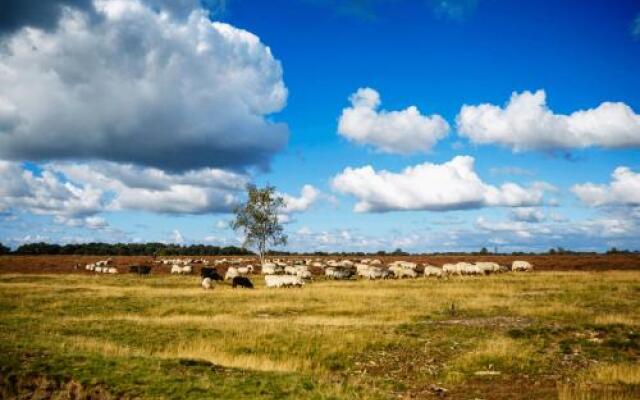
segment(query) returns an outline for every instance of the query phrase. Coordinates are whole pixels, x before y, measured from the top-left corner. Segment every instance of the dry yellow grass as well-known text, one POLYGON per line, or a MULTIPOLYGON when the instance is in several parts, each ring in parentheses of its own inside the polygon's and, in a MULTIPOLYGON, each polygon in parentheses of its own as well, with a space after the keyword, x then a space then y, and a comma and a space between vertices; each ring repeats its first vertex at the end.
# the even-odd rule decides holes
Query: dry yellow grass
POLYGON ((632 385, 636 385, 640 384, 640 364, 635 363, 633 364, 615 364, 599 365, 591 370, 586 374, 584 379, 588 379, 601 384, 618 384, 620 383, 632 385))
MULTIPOLYGON (((235 290, 223 284, 210 291, 201 290, 198 277, 154 276, 40 276, 35 279, 19 275, 0 276, 0 339, 11 347, 38 346, 57 354, 98 355, 106 359, 121 359, 125 363, 139 357, 152 363, 190 359, 205 360, 219 366, 260 373, 291 374, 302 380, 310 377, 328 387, 339 386, 319 394, 311 392, 309 398, 352 397, 347 384, 362 385, 364 393, 405 394, 420 397, 429 383, 444 382, 452 389, 473 384, 476 372, 499 371, 507 384, 510 376, 533 376, 558 365, 549 363, 573 356, 573 347, 582 345, 574 334, 586 330, 583 324, 619 325, 638 328, 640 300, 637 295, 640 272, 575 273, 570 271, 438 279, 339 282, 318 280, 301 289, 266 289, 261 277, 255 277, 256 290, 235 290), (525 331, 521 336, 509 336, 510 329, 531 327, 565 327, 549 334, 542 340, 525 331), (560 340, 572 340, 565 346, 569 352, 560 354, 560 340)), ((619 387, 639 384, 639 370, 630 363, 622 365, 607 365, 589 371, 591 382, 619 387)), ((588 386, 559 386, 558 395, 561 399, 591 399, 588 386)), ((567 369, 563 374, 582 379, 584 371, 567 369)), ((607 352, 597 347, 594 357, 607 352)), ((624 392, 613 390, 611 396, 624 392)), ((588 342, 592 347, 603 344, 588 342)))

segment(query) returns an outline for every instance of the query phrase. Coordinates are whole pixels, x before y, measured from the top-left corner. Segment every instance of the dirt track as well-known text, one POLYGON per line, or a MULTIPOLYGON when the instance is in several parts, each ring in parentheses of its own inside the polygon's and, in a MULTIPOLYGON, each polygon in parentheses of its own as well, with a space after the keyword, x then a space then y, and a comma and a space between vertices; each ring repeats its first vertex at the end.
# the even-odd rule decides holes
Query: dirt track
MULTIPOLYGON (((492 255, 484 256, 465 255, 461 256, 433 256, 379 257, 385 262, 402 259, 422 263, 426 262, 439 266, 445 263, 464 261, 468 262, 483 261, 493 261, 503 265, 510 265, 513 260, 526 260, 532 263, 536 270, 582 270, 586 271, 623 270, 640 270, 640 254, 618 254, 614 255, 575 255, 499 256, 492 255)), ((0 256, 0 273, 89 273, 82 268, 87 264, 107 258, 103 256, 72 256, 0 256)), ((141 256, 113 256, 115 267, 120 267, 121 272, 128 272, 128 266, 145 264, 154 266, 153 273, 169 273, 168 266, 153 265, 153 257, 141 256)), ((192 257, 213 260, 225 257, 192 257)), ((186 257, 166 257, 170 258, 188 258, 186 257)), ((328 258, 339 259, 339 257, 324 257, 328 258)))

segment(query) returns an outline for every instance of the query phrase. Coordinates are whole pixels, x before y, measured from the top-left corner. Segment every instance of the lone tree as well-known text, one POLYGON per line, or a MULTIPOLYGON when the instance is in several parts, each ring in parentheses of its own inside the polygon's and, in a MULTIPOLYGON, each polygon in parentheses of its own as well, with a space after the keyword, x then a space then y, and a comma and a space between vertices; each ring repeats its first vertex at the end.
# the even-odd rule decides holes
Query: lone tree
POLYGON ((277 195, 275 191, 275 187, 267 185, 263 188, 259 188, 254 185, 250 184, 246 186, 247 194, 247 201, 234 209, 235 219, 231 225, 234 230, 239 230, 243 232, 245 236, 244 246, 256 247, 259 254, 261 264, 262 264, 269 245, 277 246, 278 245, 287 245, 287 237, 283 232, 283 228, 278 219, 278 213, 284 208, 285 204, 283 197, 277 195))

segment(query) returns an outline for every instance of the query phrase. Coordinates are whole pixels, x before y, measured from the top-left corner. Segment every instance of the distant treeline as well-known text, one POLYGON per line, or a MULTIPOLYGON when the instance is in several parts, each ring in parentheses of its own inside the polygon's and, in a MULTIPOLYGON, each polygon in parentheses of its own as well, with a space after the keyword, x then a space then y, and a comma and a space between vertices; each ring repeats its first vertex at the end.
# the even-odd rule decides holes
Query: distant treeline
POLYGON ((68 244, 64 245, 52 244, 41 242, 21 245, 13 252, 0 244, 0 254, 35 255, 98 255, 137 256, 188 256, 247 255, 252 255, 253 253, 244 248, 233 246, 190 245, 184 246, 171 244, 155 243, 118 243, 114 244, 102 243, 68 244))
MULTIPOLYGON (((14 251, 0 243, 0 254, 33 255, 103 255, 126 256, 211 256, 254 255, 254 253, 244 248, 233 246, 217 246, 196 244, 183 246, 174 244, 154 243, 120 243, 114 244, 102 243, 69 244, 61 245, 41 242, 21 245, 14 251)), ((559 247, 543 252, 490 252, 485 247, 475 252, 450 252, 410 253, 399 249, 389 252, 385 251, 369 252, 325 252, 321 251, 307 252, 269 251, 268 256, 294 256, 303 255, 326 256, 361 257, 389 256, 429 255, 434 256, 493 255, 597 255, 597 252, 584 252, 572 251, 559 247)), ((606 251, 606 254, 638 254, 640 251, 621 250, 614 247, 606 251)))

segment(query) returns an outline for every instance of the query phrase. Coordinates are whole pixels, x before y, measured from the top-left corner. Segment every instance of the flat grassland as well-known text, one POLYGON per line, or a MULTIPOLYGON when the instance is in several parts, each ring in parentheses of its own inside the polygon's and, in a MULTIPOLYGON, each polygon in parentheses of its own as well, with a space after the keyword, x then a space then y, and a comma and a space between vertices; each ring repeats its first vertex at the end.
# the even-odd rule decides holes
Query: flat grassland
POLYGON ((352 399, 426 398, 477 399, 640 399, 640 271, 543 271, 477 277, 376 281, 326 281, 320 278, 301 289, 265 289, 262 278, 255 278, 256 290, 233 289, 223 283, 208 291, 200 289, 198 276, 54 274, 0 274, 0 398, 44 398, 307 399, 352 399))

